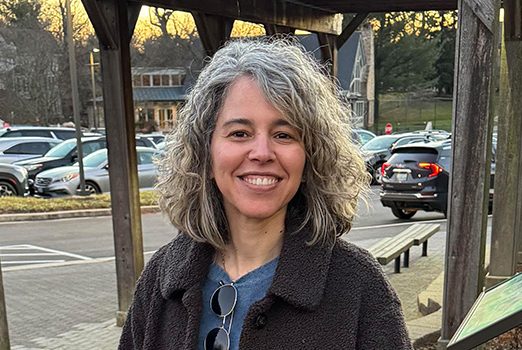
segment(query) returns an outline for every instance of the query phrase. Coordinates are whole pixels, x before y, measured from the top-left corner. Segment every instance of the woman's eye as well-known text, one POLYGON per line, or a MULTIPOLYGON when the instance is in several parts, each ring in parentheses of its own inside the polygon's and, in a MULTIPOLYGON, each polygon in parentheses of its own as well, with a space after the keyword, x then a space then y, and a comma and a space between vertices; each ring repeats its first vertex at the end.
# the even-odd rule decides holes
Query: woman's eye
POLYGON ((278 139, 292 139, 292 136, 290 134, 282 132, 283 133, 279 133, 274 136, 278 139))
POLYGON ((244 131, 234 131, 232 132, 231 132, 229 136, 231 136, 237 138, 243 138, 248 136, 248 134, 244 131))

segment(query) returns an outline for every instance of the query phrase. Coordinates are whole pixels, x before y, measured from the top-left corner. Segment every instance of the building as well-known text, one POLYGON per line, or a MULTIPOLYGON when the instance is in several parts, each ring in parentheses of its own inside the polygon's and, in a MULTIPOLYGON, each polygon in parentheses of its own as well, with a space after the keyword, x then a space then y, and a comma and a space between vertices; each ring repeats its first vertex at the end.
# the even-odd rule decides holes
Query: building
POLYGON ((186 70, 183 68, 168 68, 132 67, 133 85, 133 92, 136 123, 140 129, 153 127, 158 131, 167 131, 172 128, 179 106, 185 99, 186 91, 187 87, 185 83, 186 77, 186 70))
MULTIPOLYGON (((374 105, 375 101, 374 86, 374 54, 373 33, 370 25, 363 25, 359 31, 354 32, 341 48, 338 50, 338 74, 337 79, 343 94, 351 107, 352 113, 351 118, 354 125, 358 127, 371 127, 374 122, 374 105)), ((313 52, 316 58, 320 59, 319 43, 315 34, 311 34, 297 37, 307 50, 313 52)))

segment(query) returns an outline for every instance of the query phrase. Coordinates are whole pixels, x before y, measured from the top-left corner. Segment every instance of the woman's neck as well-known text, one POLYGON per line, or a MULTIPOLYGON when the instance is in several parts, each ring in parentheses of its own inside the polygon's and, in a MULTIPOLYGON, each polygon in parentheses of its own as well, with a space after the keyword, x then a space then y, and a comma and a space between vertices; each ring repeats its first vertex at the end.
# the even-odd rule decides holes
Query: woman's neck
POLYGON ((230 235, 230 240, 225 249, 217 255, 217 261, 225 270, 233 281, 279 256, 283 244, 284 226, 284 216, 282 217, 277 217, 262 221, 238 220, 239 222, 229 221, 230 235))

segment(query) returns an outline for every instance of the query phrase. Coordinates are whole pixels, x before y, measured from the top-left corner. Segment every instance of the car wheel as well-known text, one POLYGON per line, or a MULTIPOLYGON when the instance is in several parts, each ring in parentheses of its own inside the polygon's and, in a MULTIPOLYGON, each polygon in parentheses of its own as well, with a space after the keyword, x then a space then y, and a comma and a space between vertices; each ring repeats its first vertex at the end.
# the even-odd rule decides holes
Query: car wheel
MULTIPOLYGON (((101 192, 101 191, 98 186, 95 183, 88 181, 85 184, 85 192, 90 195, 95 194, 100 194, 101 192)), ((78 188, 78 191, 80 191, 80 185, 78 188)))
POLYGON ((381 168, 382 164, 377 164, 373 170, 372 176, 373 178, 372 180, 373 184, 381 184, 382 180, 381 168))
POLYGON ((18 195, 16 188, 10 183, 6 181, 0 181, 0 197, 13 196, 14 196, 18 195))
POLYGON ((392 207, 391 209, 394 216, 401 219, 409 219, 415 215, 417 211, 418 210, 406 210, 398 208, 394 208, 392 207))

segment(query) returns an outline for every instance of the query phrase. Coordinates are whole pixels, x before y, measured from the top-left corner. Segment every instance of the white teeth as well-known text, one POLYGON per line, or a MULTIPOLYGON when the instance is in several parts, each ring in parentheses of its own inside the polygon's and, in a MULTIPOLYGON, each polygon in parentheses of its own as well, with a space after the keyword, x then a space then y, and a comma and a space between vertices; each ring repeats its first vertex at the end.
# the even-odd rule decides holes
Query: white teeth
POLYGON ((266 186, 271 185, 277 182, 277 180, 276 178, 258 177, 254 178, 246 177, 244 179, 247 183, 258 186, 266 186))

